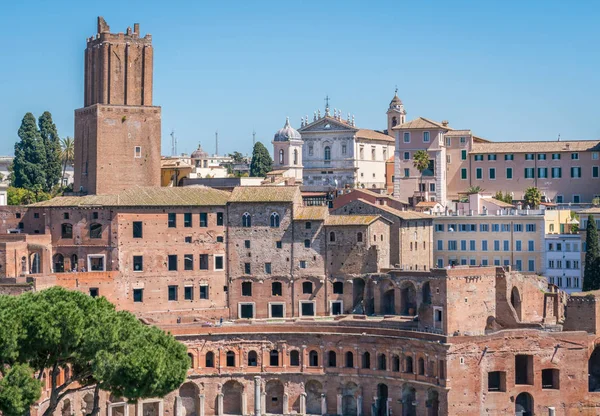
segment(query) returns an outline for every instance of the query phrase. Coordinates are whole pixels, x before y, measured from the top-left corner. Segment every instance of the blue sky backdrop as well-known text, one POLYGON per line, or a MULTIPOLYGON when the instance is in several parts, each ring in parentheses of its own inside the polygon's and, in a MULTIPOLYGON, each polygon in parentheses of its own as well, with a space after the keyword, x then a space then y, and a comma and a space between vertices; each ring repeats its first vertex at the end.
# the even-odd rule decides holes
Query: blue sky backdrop
POLYGON ((0 38, 3 44, 0 54, 0 154, 12 154, 20 122, 26 111, 38 116, 46 109, 52 113, 61 136, 73 135, 73 110, 83 105, 83 55, 87 37, 96 34, 96 16, 103 15, 114 33, 140 22, 142 35, 151 32, 155 51, 154 74, 154 104, 163 107, 162 142, 163 155, 170 153, 170 133, 173 128, 179 141, 178 152, 191 152, 200 141, 208 152, 214 152, 214 132, 219 131, 221 153, 234 151, 251 152, 253 128, 270 150, 273 133, 283 125, 288 115, 296 128, 301 118, 324 106, 324 96, 331 96, 331 106, 355 114, 358 127, 385 129, 385 114, 396 84, 410 119, 422 116, 438 120, 447 119, 454 128, 471 128, 476 135, 498 141, 565 139, 599 139, 600 131, 597 102, 600 95, 599 28, 600 2, 594 1, 333 1, 112 1, 4 1, 0 13, 0 38))

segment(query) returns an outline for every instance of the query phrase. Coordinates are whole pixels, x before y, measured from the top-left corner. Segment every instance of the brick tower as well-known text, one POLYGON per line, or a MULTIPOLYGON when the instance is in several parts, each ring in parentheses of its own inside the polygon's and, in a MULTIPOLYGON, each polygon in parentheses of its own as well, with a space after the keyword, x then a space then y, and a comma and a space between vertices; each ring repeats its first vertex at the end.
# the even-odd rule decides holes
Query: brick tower
POLYGON ((110 28, 102 17, 98 17, 97 35, 88 39, 85 54, 85 79, 84 108, 75 110, 75 167, 74 190, 90 194, 112 194, 134 186, 160 186, 161 108, 152 105, 153 52, 151 35, 147 34, 142 38, 139 33, 139 24, 134 24, 134 29, 128 28, 126 33, 110 34, 110 28))

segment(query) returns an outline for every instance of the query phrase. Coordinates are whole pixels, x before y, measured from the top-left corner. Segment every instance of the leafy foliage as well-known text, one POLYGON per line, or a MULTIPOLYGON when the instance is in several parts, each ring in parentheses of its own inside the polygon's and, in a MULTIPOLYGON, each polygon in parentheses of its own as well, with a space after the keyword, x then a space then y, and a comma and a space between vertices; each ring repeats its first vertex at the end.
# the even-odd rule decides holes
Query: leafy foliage
POLYGON ((586 243, 585 266, 583 282, 583 290, 586 291, 600 289, 600 249, 597 225, 593 216, 589 214, 586 229, 586 243))
POLYGON ((527 204, 532 208, 534 208, 538 207, 541 202, 542 196, 540 190, 536 187, 531 187, 527 188, 524 195, 524 199, 527 204))
POLYGON ((229 157, 231 157, 234 163, 241 163, 245 161, 245 158, 243 154, 237 151, 233 151, 235 152, 229 154, 229 157))
POLYGON ((26 205, 46 200, 51 199, 52 195, 41 190, 41 186, 36 186, 34 190, 30 190, 23 188, 8 187, 7 192, 8 205, 26 205))
MULTIPOLYGON (((38 375, 45 369, 50 369, 51 392, 45 416, 51 415, 65 395, 80 388, 95 385, 111 393, 124 396, 131 400, 165 395, 178 387, 184 381, 189 363, 186 347, 159 329, 143 325, 132 314, 123 311, 117 312, 112 304, 103 298, 92 298, 82 293, 55 287, 36 293, 28 293, 12 298, 0 296, 0 368, 14 369, 21 365, 32 368, 38 375), (68 366, 71 370, 69 379, 62 385, 57 385, 57 377, 61 369, 68 366)), ((30 398, 29 405, 35 400, 28 392, 31 386, 25 385, 10 394, 16 397, 30 398)), ((7 412, 5 408, 0 400, 0 412, 7 412)), ((93 414, 98 414, 99 408, 95 407, 93 414)))
POLYGON ((63 168, 62 177, 64 180, 66 173, 66 169, 68 165, 72 165, 74 162, 74 141, 71 137, 67 137, 61 140, 61 160, 63 164, 63 168))
POLYGON ((45 148, 46 156, 45 168, 46 176, 46 185, 44 189, 47 192, 51 191, 53 187, 60 183, 61 175, 61 143, 56 126, 53 121, 51 113, 46 111, 38 118, 38 124, 41 138, 45 148))
POLYGON ((483 190, 480 186, 472 186, 468 188, 466 192, 469 195, 474 194, 478 194, 485 191, 483 190))
POLYGON ((47 178, 45 170, 46 164, 46 150, 42 139, 40 133, 37 128, 35 118, 32 113, 26 113, 22 121, 21 126, 18 131, 18 135, 20 139, 15 145, 15 156, 12 166, 12 181, 11 185, 18 188, 24 188, 29 190, 33 190, 37 187, 43 190, 47 187, 47 178))
POLYGON ((495 199, 502 201, 506 203, 512 204, 513 202, 513 198, 511 194, 508 191, 503 194, 502 191, 498 191, 494 196, 495 199))
MULTIPOLYGON (((422 189, 423 173, 429 166, 429 154, 424 150, 419 150, 414 153, 413 158, 413 165, 420 173, 420 189, 422 189)), ((421 192, 421 201, 423 198, 421 192)))
POLYGON ((250 176, 255 177, 265 177, 268 172, 272 170, 273 161, 268 151, 265 147, 261 142, 256 142, 253 149, 251 165, 250 166, 250 176))
POLYGON ((33 378, 33 371, 27 364, 16 364, 9 369, 0 381, 0 409, 4 416, 21 416, 27 413, 31 405, 40 398, 42 385, 40 381, 33 378))

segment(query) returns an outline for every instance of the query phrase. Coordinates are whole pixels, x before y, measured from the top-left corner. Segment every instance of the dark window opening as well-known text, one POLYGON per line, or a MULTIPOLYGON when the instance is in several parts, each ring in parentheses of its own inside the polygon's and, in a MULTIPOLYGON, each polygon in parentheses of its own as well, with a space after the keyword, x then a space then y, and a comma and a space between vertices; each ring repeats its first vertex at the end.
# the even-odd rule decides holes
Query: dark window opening
POLYGON ((334 315, 341 315, 342 313, 342 302, 332 302, 331 305, 331 314, 334 315))
POLYGON ((306 248, 310 248, 311 246, 311 241, 309 239, 305 239, 304 242, 304 247, 306 248))
POLYGON ((177 271, 177 255, 168 255, 168 270, 171 271, 177 271))
POLYGON ((559 389, 559 369, 542 369, 542 389, 559 389))
POLYGON ((305 222, 305 229, 311 229, 312 227, 312 223, 310 222, 305 222))
POLYGON ((328 366, 331 367, 336 367, 337 365, 337 356, 335 352, 333 351, 329 351, 328 354, 328 366))
POLYGON ((251 248, 251 244, 250 240, 244 240, 244 246, 246 249, 250 249, 251 248))
POLYGON ((207 285, 200 285, 200 295, 199 293, 200 299, 209 299, 209 286, 207 285))
POLYGON ((90 238, 93 239, 98 239, 102 238, 102 225, 98 223, 92 223, 90 226, 90 238))
POLYGON ((272 285, 272 296, 282 296, 282 283, 280 282, 273 282, 272 285))
POLYGON ((208 214, 206 213, 200 213, 200 227, 208 227, 208 214))
POLYGON ((255 367, 257 366, 257 353, 254 351, 250 351, 248 354, 248 366, 255 367))
POLYGON ((205 357, 205 367, 209 368, 213 368, 214 366, 214 353, 212 352, 208 352, 205 357))
POLYGON ((423 358, 419 358, 418 361, 418 374, 421 375, 425 375, 425 363, 423 358))
POLYGON ((294 366, 295 367, 300 365, 300 356, 299 351, 295 350, 292 350, 290 353, 290 366, 294 366))
POLYGON ((143 222, 139 221, 134 221, 133 224, 133 238, 143 238, 143 222))
POLYGON ((226 366, 229 367, 235 367, 235 353, 231 351, 228 351, 226 354, 226 366))
POLYGON ((243 304, 241 305, 240 306, 240 314, 241 318, 248 319, 250 319, 254 317, 254 305, 252 304, 243 304))
POLYGON ((94 298, 99 296, 99 289, 97 288, 89 288, 89 295, 94 298))
POLYGON ((252 296, 252 282, 242 282, 242 296, 252 296))
POLYGON ((191 226, 192 228, 192 213, 184 213, 184 227, 190 228, 191 226))
POLYGON ((223 226, 224 224, 224 216, 223 212, 217 212, 217 226, 223 226))
POLYGON ((193 254, 187 254, 185 255, 184 256, 184 270, 189 271, 194 269, 193 266, 193 254))
POLYGON ((168 286, 168 300, 171 301, 177 301, 178 289, 177 291, 178 287, 176 286, 168 286))
POLYGON ((143 271, 143 256, 133 256, 133 270, 136 271, 143 271))
POLYGON ((93 212, 92 215, 92 219, 98 219, 99 217, 98 212, 93 212))
POLYGON ((362 368, 365 369, 369 369, 371 365, 370 362, 370 354, 369 352, 365 352, 362 356, 362 368))
POLYGON ((313 286, 312 282, 303 282, 302 286, 303 290, 303 294, 312 294, 313 292, 313 286))
POLYGON ((143 289, 133 289, 133 301, 136 302, 143 302, 143 289))
POLYGON ((176 226, 176 213, 169 213, 168 216, 168 228, 175 228, 176 226))
POLYGON ((506 391, 506 373, 501 371, 494 371, 488 373, 488 391, 492 392, 497 391, 502 391, 500 392, 506 391))
POLYGON ((409 356, 407 356, 405 360, 405 373, 414 373, 413 364, 413 358, 409 356))
POLYGON ((200 270, 208 270, 209 268, 209 258, 208 254, 200 254, 199 258, 200 260, 200 266, 199 264, 200 270))
POLYGON ((272 350, 270 351, 269 360, 269 365, 272 366, 279 366, 279 354, 277 350, 272 350))
POLYGON ((193 300, 193 287, 189 286, 185 286, 187 287, 184 287, 184 299, 189 301, 193 300))
POLYGON ((284 305, 282 304, 271 304, 270 306, 271 314, 271 318, 283 318, 284 316, 284 305))
POLYGON ((215 256, 215 270, 223 270, 224 265, 223 264, 223 256, 215 256))
POLYGON ((333 293, 336 294, 343 294, 344 292, 343 287, 344 289, 344 285, 343 282, 334 282, 333 285, 333 293))
POLYGON ((345 367, 348 368, 353 368, 354 366, 354 355, 352 352, 348 351, 345 355, 345 367))
POLYGON ((515 384, 524 384, 533 385, 533 356, 529 355, 515 355, 515 384))
POLYGON ((318 367, 319 365, 318 358, 318 354, 315 350, 311 350, 309 354, 309 366, 314 367, 318 367))
POLYGON ((301 304, 301 308, 302 316, 313 316, 315 315, 314 310, 314 304, 311 302, 304 302, 302 303, 301 304))
POLYGON ((70 224, 62 224, 61 227, 61 238, 69 238, 67 239, 73 238, 73 226, 70 224))

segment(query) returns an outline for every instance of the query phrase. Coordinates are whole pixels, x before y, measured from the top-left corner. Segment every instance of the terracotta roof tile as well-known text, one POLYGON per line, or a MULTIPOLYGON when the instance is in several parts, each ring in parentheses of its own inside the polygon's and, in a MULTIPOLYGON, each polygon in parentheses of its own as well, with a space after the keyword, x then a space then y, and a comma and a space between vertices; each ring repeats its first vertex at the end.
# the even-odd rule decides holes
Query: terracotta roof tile
POLYGON ((381 217, 378 215, 330 215, 325 222, 325 226, 365 226, 370 224, 376 220, 381 217))
POLYGON ((420 208, 422 207, 426 208, 430 208, 435 207, 438 203, 439 202, 431 201, 419 201, 421 202, 417 203, 416 207, 420 208))
POLYGON ((423 117, 418 118, 410 121, 397 126, 393 127, 393 130, 408 129, 422 129, 435 128, 439 128, 447 130, 454 130, 448 126, 445 126, 440 123, 434 121, 423 117))
POLYGON ((372 203, 361 198, 358 198, 358 202, 359 201, 387 212, 400 218, 404 220, 427 219, 432 219, 432 216, 424 213, 413 211, 404 211, 393 208, 387 205, 381 205, 372 203))
POLYGON ((474 143, 471 152, 476 154, 495 153, 534 153, 545 152, 549 153, 554 152, 569 152, 592 151, 600 151, 600 141, 596 140, 584 140, 580 141, 553 141, 499 142, 474 143))
POLYGON ((600 207, 595 207, 587 209, 586 209, 579 212, 579 214, 600 214, 600 207))
POLYGON ((471 130, 455 130, 445 133, 445 136, 453 137, 456 136, 469 136, 472 134, 471 130))
POLYGON ((484 198, 484 200, 489 201, 500 207, 507 208, 514 208, 514 205, 497 199, 495 198, 484 198))
POLYGON ((395 141, 394 137, 388 135, 381 132, 375 130, 363 129, 359 129, 356 133, 356 137, 364 139, 379 140, 393 142, 395 141))
POLYGON ((298 186, 261 186, 257 187, 235 187, 228 202, 292 202, 301 195, 298 186))
POLYGON ((294 220, 312 220, 317 221, 321 220, 321 221, 326 219, 328 215, 328 208, 325 206, 304 206, 294 210, 294 220))

